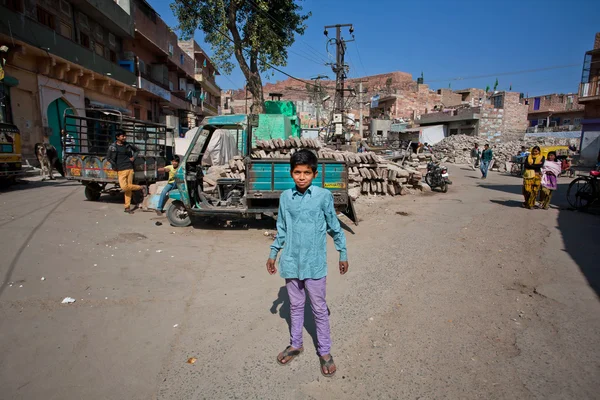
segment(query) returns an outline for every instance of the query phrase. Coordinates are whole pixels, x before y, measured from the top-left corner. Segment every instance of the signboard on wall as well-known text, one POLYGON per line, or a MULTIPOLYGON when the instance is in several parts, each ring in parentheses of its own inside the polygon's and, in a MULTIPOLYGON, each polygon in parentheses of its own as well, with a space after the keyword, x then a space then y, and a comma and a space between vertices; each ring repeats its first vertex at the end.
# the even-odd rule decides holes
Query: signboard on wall
POLYGON ((171 94, 168 90, 164 89, 153 83, 143 78, 141 78, 141 89, 145 90, 162 98, 167 101, 171 101, 171 94))
POLYGON ((379 104, 380 96, 378 95, 374 95, 376 96, 371 97, 371 108, 377 108, 379 104))

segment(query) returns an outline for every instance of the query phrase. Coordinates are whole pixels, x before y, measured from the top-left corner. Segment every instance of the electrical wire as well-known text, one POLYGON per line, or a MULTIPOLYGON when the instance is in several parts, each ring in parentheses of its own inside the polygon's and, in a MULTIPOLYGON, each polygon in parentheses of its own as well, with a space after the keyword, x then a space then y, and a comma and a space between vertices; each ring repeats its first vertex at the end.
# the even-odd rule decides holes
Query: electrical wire
POLYGON ((361 66, 365 75, 363 76, 369 76, 365 68, 361 58, 358 46, 356 39, 356 38, 352 37, 354 38, 354 42, 359 60, 361 66))
MULTIPOLYGON (((318 88, 319 86, 301 79, 293 76, 282 70, 265 61, 262 62, 267 66, 284 75, 287 76, 292 79, 306 84, 318 88)), ((231 42, 235 44, 235 41, 226 34, 221 31, 220 29, 216 28, 214 29, 231 42)), ((247 49, 242 48, 243 51, 249 52, 249 50, 247 49)))
MULTIPOLYGON (((271 20, 280 27, 285 30, 289 29, 284 26, 281 22, 276 19, 267 12, 261 9, 255 2, 251 0, 247 0, 251 7, 252 7, 256 10, 264 15, 271 20)), ((307 42, 304 40, 299 38, 299 40, 307 45, 314 53, 308 53, 306 50, 305 53, 310 55, 311 58, 316 59, 320 59, 323 61, 310 61, 315 62, 319 64, 326 64, 328 61, 323 58, 320 54, 318 50, 313 47, 307 42)), ((301 56, 307 59, 311 59, 309 57, 301 56)), ((290 52, 294 52, 291 49, 290 52)), ((299 53, 294 53, 297 54, 299 53)))
POLYGON ((454 81, 467 80, 471 80, 485 78, 495 77, 499 76, 516 75, 520 74, 537 72, 550 70, 561 69, 576 67, 581 67, 581 64, 567 64, 569 65, 564 65, 545 67, 527 70, 514 71, 508 72, 504 72, 489 74, 473 76, 463 77, 459 77, 440 79, 428 80, 427 83, 440 82, 454 81))

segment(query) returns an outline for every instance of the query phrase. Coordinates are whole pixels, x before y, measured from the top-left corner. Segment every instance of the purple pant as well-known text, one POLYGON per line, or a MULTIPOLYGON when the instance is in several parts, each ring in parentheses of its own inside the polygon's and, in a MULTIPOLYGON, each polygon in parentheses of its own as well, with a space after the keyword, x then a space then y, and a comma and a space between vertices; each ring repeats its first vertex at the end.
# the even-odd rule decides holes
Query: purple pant
POLYGON ((299 348, 303 346, 303 327, 304 323, 305 293, 305 288, 308 293, 310 300, 316 326, 318 347, 317 351, 318 355, 325 355, 330 353, 331 343, 329 319, 329 315, 326 300, 326 277, 317 280, 309 279, 303 280, 293 279, 286 279, 286 286, 290 301, 291 328, 290 330, 291 338, 290 343, 292 347, 299 348))

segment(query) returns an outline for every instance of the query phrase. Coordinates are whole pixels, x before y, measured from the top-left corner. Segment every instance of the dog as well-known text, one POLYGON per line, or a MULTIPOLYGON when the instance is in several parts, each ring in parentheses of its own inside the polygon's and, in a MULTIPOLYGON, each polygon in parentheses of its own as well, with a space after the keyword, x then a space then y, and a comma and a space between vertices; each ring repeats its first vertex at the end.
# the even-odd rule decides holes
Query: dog
POLYGON ((42 180, 48 179, 53 180, 55 179, 53 175, 53 169, 59 172, 60 175, 64 177, 64 171, 61 160, 58 155, 58 152, 54 146, 48 143, 35 143, 35 151, 36 157, 41 166, 42 172, 42 180))

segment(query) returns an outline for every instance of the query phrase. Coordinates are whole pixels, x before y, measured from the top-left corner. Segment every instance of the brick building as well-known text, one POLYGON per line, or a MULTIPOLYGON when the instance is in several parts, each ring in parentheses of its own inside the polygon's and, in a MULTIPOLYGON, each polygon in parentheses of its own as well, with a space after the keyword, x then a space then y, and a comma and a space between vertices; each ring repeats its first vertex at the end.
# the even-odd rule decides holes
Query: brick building
POLYGON ((586 52, 582 72, 582 79, 579 90, 579 104, 584 105, 584 116, 582 122, 581 157, 584 164, 592 165, 596 163, 600 149, 600 33, 595 34, 594 48, 586 52))
POLYGON ((579 130, 581 127, 581 123, 584 113, 584 106, 578 102, 579 95, 572 93, 565 94, 552 94, 522 99, 522 102, 528 106, 528 131, 533 132, 579 130))
POLYGON ((127 113, 131 99, 135 93, 137 80, 133 72, 119 65, 123 52, 123 43, 134 38, 134 28, 129 1, 102 0, 73 2, 65 0, 0 0, 0 46, 8 47, 8 52, 2 54, 6 61, 4 78, 0 80, 0 122, 14 123, 21 132, 23 158, 35 163, 34 146, 36 142, 49 142, 61 152, 60 129, 64 128, 63 117, 65 110, 76 115, 86 114, 85 108, 111 108, 127 113))
POLYGON ((214 75, 218 73, 208 58, 194 55, 202 49, 193 43, 194 54, 190 55, 179 47, 177 37, 145 0, 0 0, 0 45, 9 48, 2 56, 6 59, 5 76, 0 82, 0 122, 14 123, 20 129, 23 157, 35 163, 34 144, 40 142, 49 142, 61 152, 60 129, 64 128, 63 117, 65 110, 76 115, 95 116, 94 108, 115 110, 138 119, 166 123, 180 131, 192 127, 203 115, 217 115, 220 91, 214 84, 214 75), (206 72, 196 70, 198 59, 207 61, 206 72))
POLYGON ((482 136, 491 141, 510 140, 523 137, 527 128, 527 106, 520 102, 520 94, 515 92, 497 92, 488 94, 481 101, 475 100, 480 93, 466 90, 458 94, 464 95, 465 103, 455 107, 443 108, 438 111, 422 115, 417 122, 422 126, 444 125, 448 135, 462 134, 478 136, 482 136), (470 104, 476 101, 482 104, 473 108, 470 104))

